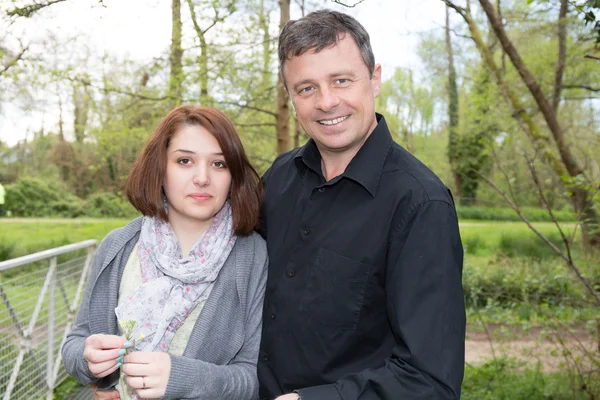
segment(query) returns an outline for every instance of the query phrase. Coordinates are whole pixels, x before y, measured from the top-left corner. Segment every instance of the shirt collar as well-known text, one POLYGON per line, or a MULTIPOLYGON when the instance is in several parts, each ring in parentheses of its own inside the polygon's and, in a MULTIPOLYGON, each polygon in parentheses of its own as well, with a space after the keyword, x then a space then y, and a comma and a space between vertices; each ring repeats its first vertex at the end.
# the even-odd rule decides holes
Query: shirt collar
MULTIPOLYGON (((340 178, 344 177, 353 180, 362 186, 375 198, 385 161, 390 148, 393 141, 388 128, 384 117, 380 114, 375 114, 378 122, 376 127, 351 161, 345 171, 340 178)), ((322 177, 321 162, 321 157, 317 147, 313 139, 310 139, 305 145, 301 147, 295 157, 296 165, 304 170, 308 167, 322 177)))

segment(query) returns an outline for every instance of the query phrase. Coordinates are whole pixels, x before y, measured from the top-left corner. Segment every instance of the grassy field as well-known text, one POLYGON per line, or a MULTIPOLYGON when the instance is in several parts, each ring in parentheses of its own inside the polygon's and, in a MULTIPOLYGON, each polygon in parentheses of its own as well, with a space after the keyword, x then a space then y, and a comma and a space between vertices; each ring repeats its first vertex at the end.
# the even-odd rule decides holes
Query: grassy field
MULTIPOLYGON (((6 219, 0 219, 0 246, 13 245, 15 254, 22 255, 69 243, 90 239, 95 239, 99 241, 109 232, 114 229, 125 225, 129 221, 122 219, 6 219)), ((537 239, 534 234, 530 232, 524 224, 519 222, 492 222, 470 221, 460 222, 461 233, 467 254, 489 256, 498 252, 503 243, 504 238, 537 239)), ((534 225, 543 233, 549 235, 554 239, 558 238, 558 232, 553 223, 541 222, 534 225)), ((568 233, 572 233, 575 225, 566 223, 561 225, 565 227, 568 233)), ((0 249, 0 258, 2 254, 0 249)))
POLYGON ((129 221, 117 219, 82 220, 72 219, 0 219, 0 261, 8 258, 6 253, 10 251, 11 258, 67 244, 89 239, 95 239, 99 241, 109 232, 114 229, 125 225, 129 221))

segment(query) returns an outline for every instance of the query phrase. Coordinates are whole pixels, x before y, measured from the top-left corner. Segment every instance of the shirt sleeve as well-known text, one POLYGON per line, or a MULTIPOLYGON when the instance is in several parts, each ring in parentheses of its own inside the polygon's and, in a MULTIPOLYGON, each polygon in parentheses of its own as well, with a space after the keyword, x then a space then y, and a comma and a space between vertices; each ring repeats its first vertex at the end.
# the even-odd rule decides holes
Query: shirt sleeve
POLYGON ((381 367, 347 375, 332 384, 310 387, 297 390, 303 400, 324 399, 339 399, 348 400, 374 398, 386 400, 397 399, 409 400, 424 399, 459 399, 464 370, 464 346, 466 321, 462 282, 463 252, 455 209, 451 203, 443 201, 427 201, 417 206, 403 218, 390 235, 386 269, 386 300, 389 319, 396 341, 390 357, 382 361, 381 367))
MULTIPOLYGON (((265 202, 263 201, 260 211, 259 221, 259 225, 257 231, 261 236, 262 238, 266 240, 267 236, 266 211, 265 213, 265 202)), ((261 183, 263 187, 266 199, 267 183, 272 167, 265 172, 261 178, 261 183)))

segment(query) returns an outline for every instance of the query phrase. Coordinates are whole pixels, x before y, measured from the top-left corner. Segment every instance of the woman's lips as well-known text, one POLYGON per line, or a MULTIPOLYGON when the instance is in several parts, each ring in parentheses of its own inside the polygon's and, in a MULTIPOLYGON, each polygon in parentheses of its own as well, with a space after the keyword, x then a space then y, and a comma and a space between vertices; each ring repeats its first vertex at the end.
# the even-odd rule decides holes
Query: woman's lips
POLYGON ((212 198, 212 195, 208 194, 192 194, 188 196, 190 197, 196 201, 200 202, 208 200, 212 198))

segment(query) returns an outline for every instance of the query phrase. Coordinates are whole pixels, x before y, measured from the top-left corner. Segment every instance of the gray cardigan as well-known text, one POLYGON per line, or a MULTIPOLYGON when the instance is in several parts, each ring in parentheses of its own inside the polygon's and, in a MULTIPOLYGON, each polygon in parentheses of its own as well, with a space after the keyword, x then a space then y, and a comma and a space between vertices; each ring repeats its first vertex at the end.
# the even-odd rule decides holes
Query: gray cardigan
MULTIPOLYGON (((261 334, 262 312, 268 260, 265 242, 258 234, 254 233, 247 237, 238 237, 232 251, 221 270, 210 295, 194 326, 187 346, 182 356, 171 355, 171 370, 168 384, 164 398, 207 399, 230 399, 241 400, 258 398, 258 382, 256 368, 261 334)), ((108 234, 98 247, 84 294, 73 328, 62 348, 62 355, 67 372, 84 384, 96 383, 99 388, 107 389, 116 386, 120 371, 99 380, 90 373, 83 355, 85 338, 93 334, 117 334, 117 322, 114 310, 117 305, 119 286, 124 267, 139 237, 141 217, 130 222, 127 226, 115 230, 108 234)))

